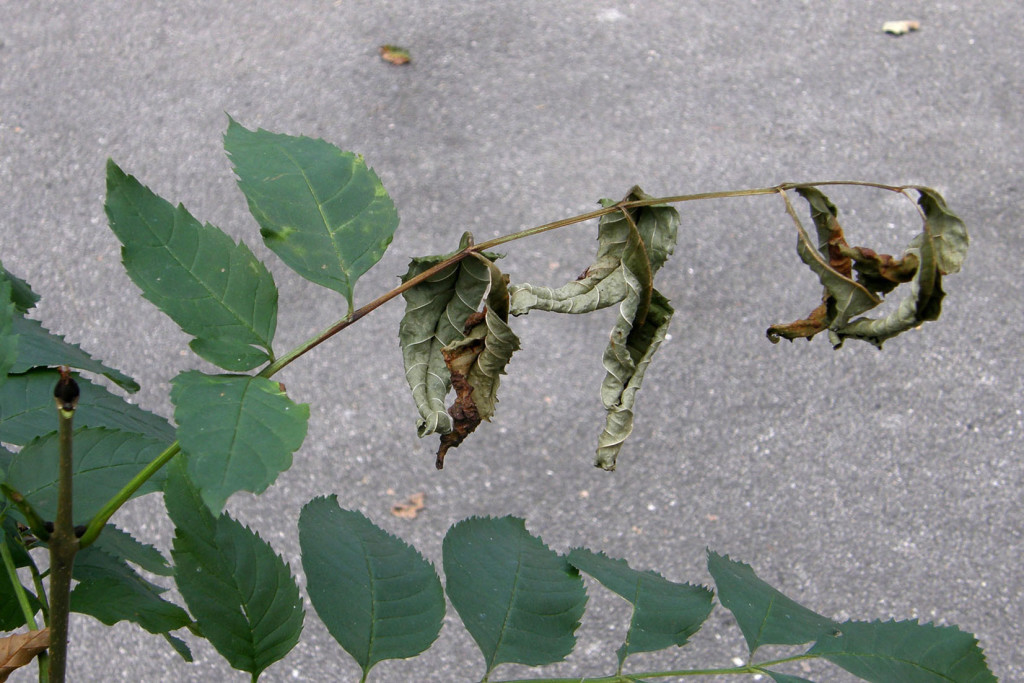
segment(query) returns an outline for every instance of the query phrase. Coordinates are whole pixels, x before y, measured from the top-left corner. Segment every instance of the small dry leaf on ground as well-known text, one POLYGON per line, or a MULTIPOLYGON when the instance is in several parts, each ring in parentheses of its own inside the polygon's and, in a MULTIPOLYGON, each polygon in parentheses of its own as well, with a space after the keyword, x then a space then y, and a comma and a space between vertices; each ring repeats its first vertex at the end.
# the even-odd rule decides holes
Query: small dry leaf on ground
POLYGON ((390 511, 394 516, 405 519, 414 519, 425 506, 425 493, 420 492, 412 495, 404 502, 393 505, 390 511))
POLYGON ((894 35, 902 35, 920 29, 920 22, 912 20, 901 20, 899 21, 888 21, 883 24, 883 32, 894 35))
POLYGON ((7 680, 13 671, 30 663, 37 655, 49 646, 49 628, 39 630, 29 631, 22 634, 16 634, 0 639, 0 683, 7 680))
POLYGON ((383 60, 396 65, 404 65, 411 62, 411 57, 408 51, 404 48, 394 45, 383 45, 378 49, 383 60))

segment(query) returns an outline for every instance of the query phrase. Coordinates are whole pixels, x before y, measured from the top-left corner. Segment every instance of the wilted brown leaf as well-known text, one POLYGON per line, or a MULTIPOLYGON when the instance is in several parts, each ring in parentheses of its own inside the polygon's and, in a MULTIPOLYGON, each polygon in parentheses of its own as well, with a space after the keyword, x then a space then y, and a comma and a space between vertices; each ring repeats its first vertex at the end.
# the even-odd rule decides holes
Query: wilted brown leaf
POLYGON ((859 281, 873 291, 887 293, 900 283, 911 282, 918 268, 919 260, 916 255, 909 253, 898 259, 888 254, 879 254, 867 247, 855 247, 851 249, 845 249, 844 254, 853 260, 859 281))
POLYGON ((465 345, 453 350, 445 349, 442 352, 451 373, 451 384, 456 393, 456 399, 448 411, 453 420, 452 431, 441 435, 435 465, 438 470, 443 468, 445 455, 450 448, 458 447, 477 427, 482 421, 476 404, 472 397, 474 387, 466 380, 466 374, 484 347, 483 339, 478 339, 479 344, 465 345))
POLYGON ((30 663, 37 655, 49 646, 49 628, 39 630, 29 631, 23 634, 16 634, 0 639, 0 683, 7 680, 13 671, 30 663))
POLYGON ((394 45, 387 44, 380 47, 379 52, 383 60, 395 65, 404 65, 410 63, 411 59, 409 52, 404 48, 394 45))
POLYGON ((424 509, 425 505, 425 493, 419 492, 412 495, 404 502, 393 505, 390 511, 394 516, 405 519, 412 519, 416 518, 420 510, 424 509))
POLYGON ((827 329, 828 321, 828 304, 826 300, 806 318, 789 323, 772 325, 766 332, 768 339, 773 343, 777 343, 783 338, 791 340, 798 338, 805 338, 809 340, 818 333, 827 329))

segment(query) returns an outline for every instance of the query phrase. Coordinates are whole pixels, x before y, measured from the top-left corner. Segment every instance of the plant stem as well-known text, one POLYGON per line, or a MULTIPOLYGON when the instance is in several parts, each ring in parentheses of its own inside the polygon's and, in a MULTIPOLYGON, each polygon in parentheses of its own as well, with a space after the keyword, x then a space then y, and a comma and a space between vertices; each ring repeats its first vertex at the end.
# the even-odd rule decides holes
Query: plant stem
POLYGON ((722 675, 733 675, 766 674, 765 667, 786 663, 811 659, 819 659, 817 655, 800 654, 793 656, 760 663, 721 668, 639 672, 635 673, 620 673, 608 676, 590 677, 515 679, 495 681, 491 683, 633 683, 655 678, 665 678, 722 675))
POLYGON ((50 659, 49 682, 62 683, 65 679, 67 648, 67 639, 70 609, 70 590, 74 558, 80 546, 73 527, 72 504, 72 478, 73 474, 72 451, 74 402, 66 402, 62 405, 58 396, 59 450, 59 471, 57 515, 54 524, 54 530, 49 539, 50 557, 50 659))
POLYGON ((471 245, 367 304, 354 311, 270 364, 258 374, 263 377, 270 377, 287 365, 382 305, 426 280, 447 267, 464 259, 472 253, 478 253, 514 241, 597 218, 626 209, 699 200, 731 198, 778 194, 782 191, 804 186, 842 185, 868 187, 902 193, 907 187, 859 181, 821 181, 808 183, 785 183, 774 187, 688 194, 619 202, 610 206, 471 245))
POLYGON ((86 547, 94 542, 109 519, 131 496, 180 451, 180 443, 175 441, 126 484, 117 494, 106 503, 103 507, 90 521, 85 532, 79 541, 80 547, 86 547))
POLYGON ((402 284, 352 312, 320 333, 309 339, 268 365, 260 372, 258 376, 269 378, 291 362, 314 348, 336 334, 359 320, 369 313, 453 264, 457 263, 483 248, 479 245, 468 247, 421 273, 402 283, 402 284))

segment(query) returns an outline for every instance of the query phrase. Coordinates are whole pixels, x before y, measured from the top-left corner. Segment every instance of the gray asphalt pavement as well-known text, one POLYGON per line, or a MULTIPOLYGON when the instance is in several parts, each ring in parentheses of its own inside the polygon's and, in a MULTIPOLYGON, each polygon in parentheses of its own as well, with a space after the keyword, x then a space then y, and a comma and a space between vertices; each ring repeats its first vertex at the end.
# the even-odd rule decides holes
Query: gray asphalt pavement
MULTIPOLYGON (((188 353, 186 336, 139 295, 120 267, 119 246, 103 215, 104 165, 108 156, 159 193, 246 242, 268 263, 282 292, 278 347, 286 349, 344 315, 343 299, 302 280, 263 247, 221 146, 229 114, 247 127, 320 137, 364 155, 389 189, 403 221, 385 259, 355 287, 359 303, 392 288, 413 255, 451 251, 467 228, 480 240, 587 211, 602 197, 622 197, 634 183, 655 195, 763 187, 786 181, 849 179, 935 186, 968 224, 973 242, 962 274, 947 279, 943 319, 891 341, 882 352, 854 341, 834 352, 827 341, 771 345, 764 329, 806 315, 820 294, 815 278, 797 259, 792 223, 774 196, 683 204, 679 245, 658 280, 678 314, 639 396, 636 428, 613 474, 591 466, 600 425, 600 355, 615 314, 571 318, 538 314, 514 321, 525 348, 512 360, 496 418, 434 470, 434 442, 418 440, 396 340, 402 304, 390 304, 282 373, 292 397, 312 405, 309 435, 292 468, 264 496, 236 495, 228 509, 274 544, 301 577, 295 524, 302 503, 330 492, 439 562, 444 530, 466 516, 516 514, 558 551, 582 544, 679 580, 708 583, 705 547, 745 560, 779 589, 818 612, 840 619, 908 619, 953 623, 976 634, 1002 681, 1024 681, 1024 615, 1022 334, 1024 7, 1017 1, 543 2, 415 2, 355 0, 87 2, 0 1, 0 259, 44 296, 37 313, 49 326, 140 381, 142 406, 170 416, 169 382, 181 369, 209 368, 188 353), (417 492, 426 493, 426 509, 413 521, 392 517, 390 506, 417 492), (377 56, 384 42, 409 48, 413 64, 395 68, 377 56), (920 20, 920 31, 897 37, 882 33, 883 22, 897 19, 920 20)), ((193 641, 196 664, 184 664, 160 639, 124 623, 111 630, 80 616, 73 622, 71 681, 242 681, 209 646, 193 641)), ((595 228, 588 224, 510 246, 503 264, 516 280, 558 285, 577 276, 593 257, 595 228)), ((877 191, 833 191, 851 241, 898 250, 920 229, 909 204, 877 191)), ((472 681, 483 675, 483 661, 460 623, 450 616, 436 645, 424 656, 375 668, 373 681, 472 681)), ((628 618, 626 603, 594 587, 576 651, 567 663, 544 670, 566 676, 611 673, 628 618)), ((357 681, 359 672, 310 610, 301 643, 262 680, 357 681)), ((634 666, 725 667, 746 649, 728 613, 718 609, 690 647, 635 659, 634 666)), ((172 534, 156 495, 132 503, 115 521, 165 550, 172 534)), ((850 680, 818 666, 802 673, 817 680, 850 680)))

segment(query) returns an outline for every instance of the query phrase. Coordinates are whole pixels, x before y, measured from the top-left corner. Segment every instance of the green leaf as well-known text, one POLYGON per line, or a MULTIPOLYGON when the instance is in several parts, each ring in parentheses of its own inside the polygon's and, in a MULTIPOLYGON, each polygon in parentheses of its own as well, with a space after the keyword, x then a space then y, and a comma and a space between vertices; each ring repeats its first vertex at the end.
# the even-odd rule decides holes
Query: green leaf
POLYGON ((775 683, 814 683, 813 681, 800 677, 767 670, 765 670, 775 683))
MULTIPOLYGON (((17 595, 16 590, 4 562, 0 561, 0 631, 13 631, 26 624, 26 619, 17 595)), ((26 566, 30 562, 23 546, 18 538, 17 528, 10 518, 3 518, 0 527, 0 544, 6 545, 10 553, 15 567, 26 566)), ((29 605, 33 613, 37 612, 41 606, 38 600, 31 590, 22 587, 28 599, 29 605)))
POLYGON ((0 536, 5 538, 13 560, 16 567, 27 567, 34 564, 32 559, 24 544, 21 531, 16 520, 9 516, 3 515, 0 519, 0 536))
POLYGON ((380 259, 391 241, 398 223, 397 211, 379 179, 360 156, 339 149, 323 140, 277 134, 263 130, 251 131, 230 119, 224 142, 251 212, 259 224, 265 243, 295 271, 311 281, 339 292, 346 297, 350 311, 353 307, 353 289, 356 281, 380 259))
POLYGON ((11 288, 11 293, 10 297, 18 311, 23 314, 34 307, 41 297, 34 293, 27 282, 15 276, 7 270, 0 263, 0 281, 7 281, 11 288))
POLYGON ((169 516, 176 527, 187 531, 193 543, 205 543, 207 552, 215 551, 212 540, 216 532, 216 519, 204 503, 199 489, 189 478, 186 457, 177 456, 164 469, 168 480, 164 487, 164 502, 169 516))
POLYGON ((598 441, 596 464, 606 470, 614 470, 623 443, 632 431, 636 393, 640 390, 645 372, 666 334, 674 311, 666 298, 654 289, 646 317, 640 325, 634 324, 640 297, 631 296, 622 302, 618 318, 603 356, 606 375, 601 388, 602 401, 606 410, 606 423, 598 441))
POLYGON ((750 566, 708 550, 708 568, 716 584, 720 603, 733 613, 748 645, 751 655, 762 645, 773 644, 795 645, 813 641, 836 628, 837 623, 798 604, 758 578, 750 566))
POLYGON ((6 448, 0 445, 0 484, 6 483, 6 474, 10 464, 13 460, 15 454, 10 451, 6 448))
POLYGON ((376 526, 360 513, 341 509, 335 496, 315 498, 305 505, 299 519, 299 539, 309 598, 331 635, 357 662, 365 675, 379 661, 412 657, 426 650, 437 639, 445 613, 444 594, 435 570, 415 549, 376 526))
POLYGON ((132 378, 96 360, 76 345, 65 341, 63 337, 49 332, 38 321, 15 315, 13 321, 14 332, 19 335, 17 360, 8 372, 21 373, 36 367, 53 367, 64 365, 80 370, 105 376, 119 386, 129 392, 137 392, 140 387, 132 378))
MULTIPOLYGON (((11 300, 12 292, 11 285, 7 280, 0 278, 0 388, 4 385, 8 378, 8 372, 14 365, 17 359, 18 351, 18 336, 14 330, 15 303, 11 300)), ((2 419, 2 413, 0 413, 0 419, 2 419)))
POLYGON ((473 316, 467 320, 467 329, 464 337, 445 346, 441 351, 457 396, 449 413, 453 419, 452 431, 441 436, 436 465, 440 469, 449 448, 456 447, 484 420, 490 420, 495 411, 500 378, 515 351, 520 348, 519 339, 508 325, 509 300, 506 278, 495 265, 484 256, 473 256, 488 267, 490 282, 485 313, 473 316))
POLYGON ((168 643, 186 662, 191 663, 194 661, 191 651, 187 644, 182 640, 168 633, 165 633, 160 635, 162 635, 168 643))
MULTIPOLYGON (((7 385, 0 389, 0 441, 23 446, 34 438, 54 431, 57 427, 53 390, 60 376, 57 370, 35 369, 24 373, 10 376, 7 385)), ((75 426, 80 427, 102 427, 145 435, 169 445, 175 438, 175 429, 163 418, 144 410, 73 372, 74 377, 80 388, 81 394, 75 416, 75 426)))
POLYGON ((151 573, 162 576, 169 576, 173 575, 173 570, 162 553, 153 546, 142 542, 136 539, 130 534, 111 524, 107 524, 100 535, 93 544, 98 549, 118 559, 130 562, 151 573))
POLYGON ((303 626, 304 613, 298 588, 288 566, 260 536, 225 514, 215 518, 199 501, 200 493, 188 480, 181 466, 173 466, 165 490, 165 503, 176 528, 172 551, 177 586, 203 634, 232 667, 253 674, 253 681, 266 668, 286 655, 297 642, 303 626))
MULTIPOLYGON (((420 416, 416 428, 420 437, 435 433, 445 434, 452 430, 452 421, 444 404, 451 387, 451 378, 440 349, 464 336, 465 323, 469 316, 477 311, 488 290, 490 276, 487 266, 478 259, 466 258, 458 263, 450 265, 425 281, 403 293, 406 303, 406 310, 399 327, 399 337, 407 380, 420 416)), ((453 256, 453 254, 414 258, 402 279, 403 283, 453 256)), ((469 246, 472 236, 467 232, 462 236, 459 251, 469 246)), ((485 254, 492 261, 498 254, 485 254)))
POLYGON ((144 296, 170 317, 187 333, 197 338, 192 345, 194 351, 208 361, 229 370, 244 371, 272 358, 272 341, 276 326, 278 292, 271 275, 243 242, 237 244, 217 227, 200 223, 181 205, 174 207, 109 161, 107 168, 107 191, 106 210, 111 228, 123 244, 122 257, 125 268, 144 296))
MULTIPOLYGON (((0 631, 15 631, 26 624, 26 619, 9 575, 2 565, 0 565, 0 631)), ((32 600, 31 605, 38 610, 38 600, 32 600)))
POLYGON ((625 560, 610 558, 604 554, 578 548, 570 551, 568 562, 579 570, 592 576, 607 588, 629 601, 634 606, 625 642, 617 651, 620 669, 626 658, 634 653, 655 651, 674 646, 683 646, 693 634, 697 632, 712 610, 712 591, 702 586, 670 582, 655 572, 633 570, 625 560))
POLYGON ((586 603, 586 593, 578 571, 561 556, 549 549, 540 539, 529 534, 522 519, 511 517, 474 517, 458 523, 450 528, 443 542, 443 560, 448 597, 484 656, 488 675, 497 665, 505 662, 532 665, 540 665, 561 661, 571 652, 575 644, 575 633, 586 603))
MULTIPOLYGON (((136 475, 166 448, 166 443, 137 434, 107 429, 86 427, 75 430, 73 438, 73 477, 74 487, 73 520, 75 524, 85 524, 136 475)), ((58 437, 55 432, 28 443, 15 455, 7 473, 7 484, 24 495, 41 517, 48 520, 54 519, 56 514, 58 475, 58 437)), ((136 497, 161 489, 164 474, 159 471, 132 495, 136 497)))
POLYGON ((179 374, 172 382, 171 400, 174 404, 180 444, 188 459, 189 476, 201 490, 204 502, 212 511, 219 512, 230 495, 240 489, 260 493, 276 480, 277 475, 291 466, 293 452, 301 446, 306 434, 309 409, 308 404, 296 404, 287 397, 280 384, 265 378, 233 375, 211 375, 190 371, 179 374))
POLYGON ((110 625, 125 620, 138 624, 150 633, 161 634, 187 626, 192 622, 189 615, 180 607, 159 597, 167 590, 140 577, 124 560, 110 554, 94 544, 81 550, 76 556, 72 574, 78 582, 71 595, 71 607, 72 611, 92 616, 105 624, 110 625))
POLYGON ((865 622, 852 621, 839 624, 834 633, 823 635, 807 653, 820 656, 865 680, 882 683, 897 681, 908 683, 922 683, 954 681, 958 683, 982 683, 997 680, 987 666, 983 652, 972 634, 963 632, 954 626, 943 627, 911 621, 865 622))

